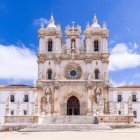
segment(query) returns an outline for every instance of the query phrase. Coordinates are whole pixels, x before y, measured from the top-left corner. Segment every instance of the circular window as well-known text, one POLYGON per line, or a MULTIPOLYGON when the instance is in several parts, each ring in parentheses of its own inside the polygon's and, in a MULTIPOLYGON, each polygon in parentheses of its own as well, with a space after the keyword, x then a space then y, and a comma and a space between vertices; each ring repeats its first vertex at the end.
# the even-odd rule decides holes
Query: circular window
POLYGON ((67 79, 80 79, 82 72, 82 71, 79 65, 75 64, 76 63, 71 63, 73 64, 69 64, 66 68, 65 71, 65 75, 67 79))
POLYGON ((77 73, 76 70, 71 70, 70 73, 71 76, 74 77, 78 74, 77 73))

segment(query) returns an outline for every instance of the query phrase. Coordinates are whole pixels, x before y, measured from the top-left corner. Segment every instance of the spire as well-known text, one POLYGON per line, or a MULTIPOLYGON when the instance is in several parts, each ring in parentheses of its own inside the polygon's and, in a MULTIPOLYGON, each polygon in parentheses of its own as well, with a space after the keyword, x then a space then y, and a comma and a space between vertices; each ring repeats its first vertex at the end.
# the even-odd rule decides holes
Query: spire
POLYGON ((105 22, 103 22, 103 28, 107 28, 107 26, 105 22))
POLYGON ((94 16, 93 23, 98 23, 98 21, 95 13, 94 16))
POLYGON ((52 13, 51 15, 50 22, 53 23, 55 23, 55 21, 52 13))
POLYGON ((44 28, 44 26, 43 21, 40 25, 40 28, 44 28))
POLYGON ((100 25, 98 23, 98 18, 97 20, 96 14, 94 14, 93 23, 91 26, 91 27, 96 28, 100 28, 100 25))
POLYGON ((49 23, 47 27, 48 28, 56 28, 55 21, 52 13, 51 15, 51 19, 50 17, 49 23))

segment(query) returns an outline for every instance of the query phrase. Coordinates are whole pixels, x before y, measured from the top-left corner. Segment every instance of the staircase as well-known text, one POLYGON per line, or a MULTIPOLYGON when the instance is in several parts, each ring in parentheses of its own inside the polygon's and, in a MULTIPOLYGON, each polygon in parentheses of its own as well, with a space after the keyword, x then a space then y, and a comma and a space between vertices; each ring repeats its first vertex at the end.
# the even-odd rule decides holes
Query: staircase
POLYGON ((84 131, 101 130, 111 130, 111 128, 105 125, 101 124, 93 124, 95 118, 92 116, 59 116, 55 117, 54 116, 50 117, 45 117, 40 125, 33 125, 18 131, 23 132, 34 132, 51 131, 84 131))
POLYGON ((51 116, 49 117, 45 117, 42 122, 41 124, 93 124, 94 120, 94 117, 92 116, 60 116, 54 117, 56 116, 51 116))
POLYGON ((111 128, 105 125, 99 124, 47 124, 49 125, 44 125, 32 126, 25 128, 21 130, 18 131, 21 132, 35 132, 50 131, 86 131, 101 130, 112 130, 111 128))

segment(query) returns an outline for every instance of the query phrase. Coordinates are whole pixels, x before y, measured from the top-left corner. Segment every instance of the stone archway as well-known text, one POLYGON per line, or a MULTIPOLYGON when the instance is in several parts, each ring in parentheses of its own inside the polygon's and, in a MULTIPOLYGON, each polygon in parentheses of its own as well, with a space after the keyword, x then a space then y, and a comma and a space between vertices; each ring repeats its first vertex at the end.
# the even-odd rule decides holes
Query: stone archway
POLYGON ((80 103, 77 97, 73 96, 72 96, 68 99, 67 104, 67 115, 80 115, 80 103))
POLYGON ((60 109, 60 115, 67 115, 67 101, 73 96, 77 98, 79 102, 79 114, 82 115, 86 115, 87 113, 87 106, 86 97, 81 93, 73 92, 69 92, 71 93, 66 93, 61 95, 61 97, 59 101, 60 109))

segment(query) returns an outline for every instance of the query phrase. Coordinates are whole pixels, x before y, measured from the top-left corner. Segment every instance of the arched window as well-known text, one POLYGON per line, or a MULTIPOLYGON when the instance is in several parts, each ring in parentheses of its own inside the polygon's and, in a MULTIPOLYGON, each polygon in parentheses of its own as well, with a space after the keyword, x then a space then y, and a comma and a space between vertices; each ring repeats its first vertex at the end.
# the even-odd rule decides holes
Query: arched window
POLYGON ((52 70, 50 68, 47 73, 48 77, 48 79, 52 79, 52 70))
POLYGON ((53 44, 51 40, 48 42, 48 52, 52 52, 52 44, 53 44))
POLYGON ((94 51, 99 51, 99 43, 96 39, 96 41, 94 41, 94 51))
POLYGON ((96 69, 95 72, 95 79, 99 79, 99 75, 100 73, 98 69, 96 69))

